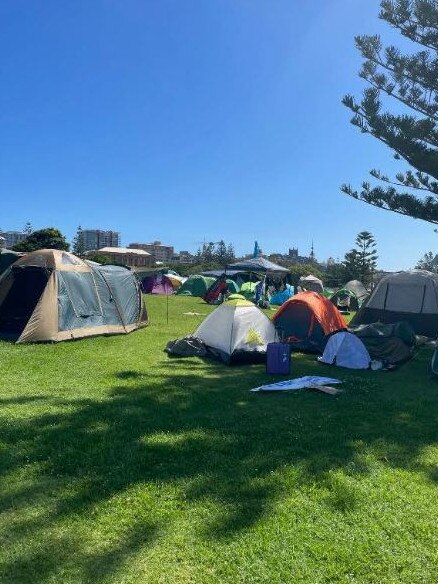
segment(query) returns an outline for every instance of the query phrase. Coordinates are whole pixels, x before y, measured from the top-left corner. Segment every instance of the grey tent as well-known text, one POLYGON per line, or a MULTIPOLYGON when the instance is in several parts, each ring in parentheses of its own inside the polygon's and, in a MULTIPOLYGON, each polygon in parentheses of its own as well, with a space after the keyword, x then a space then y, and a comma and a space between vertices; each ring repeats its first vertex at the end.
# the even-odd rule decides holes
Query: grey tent
POLYGON ((348 290, 354 293, 358 300, 360 306, 366 298, 369 294, 369 293, 362 282, 358 280, 351 280, 345 284, 344 289, 348 290))
POLYGON ((303 289, 320 293, 323 293, 324 289, 322 281, 318 278, 312 275, 307 275, 309 276, 304 276, 299 279, 298 285, 303 289))
POLYGON ((353 326, 378 322, 389 324, 401 321, 407 321, 418 334, 436 338, 438 331, 438 275, 424 270, 412 270, 388 275, 381 279, 365 302, 350 323, 353 326))
POLYGON ((88 264, 72 254, 62 251, 49 249, 32 252, 19 259, 0 276, 0 335, 13 339, 19 342, 58 341, 105 334, 129 333, 148 321, 138 280, 132 272, 125 268, 116 266, 96 266, 88 264))
POLYGON ((0 250, 0 274, 3 272, 23 255, 22 253, 15 252, 4 248, 0 250))
POLYGON ((239 261, 234 263, 227 266, 227 274, 229 270, 236 270, 261 274, 276 273, 280 274, 284 274, 289 273, 289 270, 262 257, 257 257, 239 261))

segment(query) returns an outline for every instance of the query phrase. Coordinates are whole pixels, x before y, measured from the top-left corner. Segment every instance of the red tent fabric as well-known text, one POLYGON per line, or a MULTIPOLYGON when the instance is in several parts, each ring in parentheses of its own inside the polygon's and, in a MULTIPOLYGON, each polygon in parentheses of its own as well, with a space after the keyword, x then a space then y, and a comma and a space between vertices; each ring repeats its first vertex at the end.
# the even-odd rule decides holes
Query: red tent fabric
POLYGON ((274 325, 287 342, 291 344, 293 348, 318 352, 323 352, 326 336, 334 332, 347 329, 347 323, 336 307, 325 297, 315 292, 308 291, 299 293, 284 303, 277 311, 273 317, 274 325))

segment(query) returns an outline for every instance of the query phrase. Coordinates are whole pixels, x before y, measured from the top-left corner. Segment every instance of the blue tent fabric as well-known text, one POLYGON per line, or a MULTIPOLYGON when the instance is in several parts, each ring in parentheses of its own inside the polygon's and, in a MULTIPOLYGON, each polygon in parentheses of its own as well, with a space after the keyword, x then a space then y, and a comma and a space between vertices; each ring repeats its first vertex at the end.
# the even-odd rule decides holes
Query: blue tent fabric
POLYGON ((344 331, 340 331, 330 336, 327 343, 322 356, 318 358, 319 361, 330 365, 334 365, 351 369, 368 369, 371 362, 371 358, 365 346, 361 340, 352 333, 344 331))
POLYGON ((281 291, 279 291, 273 294, 270 300, 270 304, 273 305, 281 305, 294 295, 294 288, 291 286, 287 284, 285 290, 281 291))

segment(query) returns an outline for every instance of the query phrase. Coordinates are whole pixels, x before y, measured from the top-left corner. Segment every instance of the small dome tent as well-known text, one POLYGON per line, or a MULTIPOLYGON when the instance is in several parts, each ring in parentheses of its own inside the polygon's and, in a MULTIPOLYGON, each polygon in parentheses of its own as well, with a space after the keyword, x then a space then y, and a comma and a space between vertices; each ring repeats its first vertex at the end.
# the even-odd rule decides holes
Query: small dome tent
POLYGON ((224 292, 231 294, 235 294, 239 292, 239 288, 237 284, 232 280, 225 277, 225 273, 223 275, 217 278, 214 282, 208 289, 206 293, 203 298, 208 304, 217 303, 219 299, 224 292))
POLYGON ((243 283, 240 288, 240 294, 244 296, 248 300, 254 300, 255 298, 256 291, 256 287, 259 282, 255 282, 249 281, 244 283, 243 283))
POLYGON ((357 311, 359 308, 359 301, 357 297, 354 292, 346 288, 342 288, 329 297, 330 301, 340 310, 348 310, 357 311))
POLYGON ((317 358, 320 362, 332 365, 353 369, 368 369, 371 362, 371 358, 365 346, 361 340, 352 333, 345 331, 340 331, 330 336, 328 340, 322 356, 317 358))
POLYGON ((322 294, 324 290, 322 281, 318 278, 312 275, 307 275, 309 276, 304 276, 299 279, 298 285, 304 290, 317 292, 322 294))
POLYGON ((197 275, 192 275, 178 288, 177 293, 179 295, 186 295, 199 297, 203 297, 211 285, 215 282, 215 278, 208 277, 197 275))
POLYGON ((270 305, 276 305, 280 306, 294 295, 294 287, 288 284, 287 283, 284 290, 275 292, 271 297, 269 301, 270 305))
POLYGON ((233 300, 228 300, 220 305, 205 319, 194 333, 207 347, 217 352, 225 363, 244 361, 244 362, 259 361, 265 358, 266 354, 267 344, 276 340, 276 331, 271 321, 262 311, 249 301, 237 298, 235 294, 233 300))
POLYGON ((315 292, 308 291, 299 293, 283 304, 272 317, 275 327, 287 341, 292 345, 292 349, 316 352, 322 352, 324 348, 326 335, 348 328, 346 322, 335 306, 325 297, 315 292))
POLYGON ((0 279, 0 335, 6 335, 18 342, 59 341, 97 335, 127 333, 148 322, 138 281, 131 271, 123 267, 92 265, 69 253, 60 250, 46 249, 30 253, 19 259, 3 273, 0 279))
POLYGON ((165 275, 170 281, 175 291, 176 290, 188 279, 177 274, 170 271, 165 274, 165 275))
POLYGON ((350 323, 351 326, 378 322, 389 324, 401 321, 407 321, 413 328, 416 333, 430 337, 436 338, 438 331, 438 275, 424 270, 412 270, 388 275, 382 278, 350 323))
POLYGON ((369 293, 362 282, 358 280, 351 280, 345 284, 344 288, 354 293, 358 300, 360 305, 362 304, 369 294, 369 293))
POLYGON ((171 280, 168 276, 161 273, 157 273, 157 274, 143 278, 141 282, 142 286, 142 289, 145 294, 150 294, 169 295, 174 293, 174 287, 171 280))

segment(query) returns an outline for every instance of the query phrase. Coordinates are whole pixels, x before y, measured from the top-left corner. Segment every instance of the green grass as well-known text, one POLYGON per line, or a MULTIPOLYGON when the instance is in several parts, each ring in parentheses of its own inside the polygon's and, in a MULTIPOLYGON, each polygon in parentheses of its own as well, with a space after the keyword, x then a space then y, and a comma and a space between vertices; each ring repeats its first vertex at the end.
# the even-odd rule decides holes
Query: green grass
POLYGON ((151 326, 130 335, 91 339, 54 345, 16 345, 0 342, 0 561, 0 583, 73 583, 197 583, 429 583, 438 581, 438 382, 429 377, 430 350, 422 347, 411 362, 394 372, 356 372, 317 365, 313 356, 293 355, 292 376, 325 373, 345 380, 343 394, 337 398, 306 391, 279 395, 253 394, 247 391, 269 379, 261 365, 228 368, 219 363, 190 359, 169 359, 162 350, 168 340, 191 332, 204 316, 183 315, 184 311, 207 313, 212 309, 197 299, 177 297, 169 298, 170 318, 166 325, 166 299, 147 297, 151 326))

